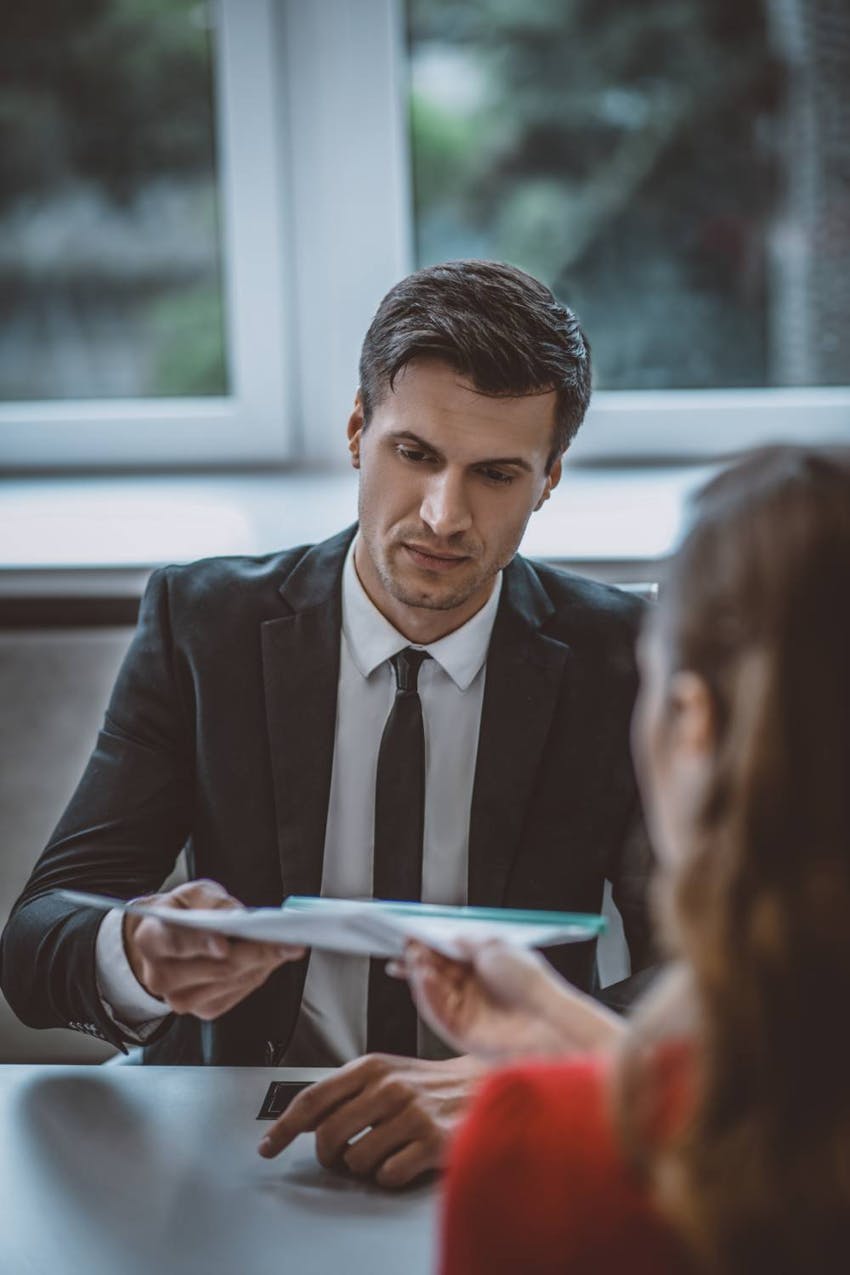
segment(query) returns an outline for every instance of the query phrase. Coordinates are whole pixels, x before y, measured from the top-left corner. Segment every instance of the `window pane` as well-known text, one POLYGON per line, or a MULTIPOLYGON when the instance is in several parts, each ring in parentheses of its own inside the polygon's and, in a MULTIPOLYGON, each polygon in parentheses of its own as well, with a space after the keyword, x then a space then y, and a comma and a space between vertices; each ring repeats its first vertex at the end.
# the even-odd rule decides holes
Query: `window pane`
POLYGON ((617 389, 848 384, 850 375, 850 7, 845 0, 409 0, 411 119, 417 253, 420 265, 465 256, 506 259, 541 277, 580 314, 593 343, 599 387, 617 389))
POLYGON ((210 5, 192 0, 49 0, 0 0, 3 36, 0 55, 0 400, 33 400, 176 395, 219 395, 227 391, 216 178, 210 5))

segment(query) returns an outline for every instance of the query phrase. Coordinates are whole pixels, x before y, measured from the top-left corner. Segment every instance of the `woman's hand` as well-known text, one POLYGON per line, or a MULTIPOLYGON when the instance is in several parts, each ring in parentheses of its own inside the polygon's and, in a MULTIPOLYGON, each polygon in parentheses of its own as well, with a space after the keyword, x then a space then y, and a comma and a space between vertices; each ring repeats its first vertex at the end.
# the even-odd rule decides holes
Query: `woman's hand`
POLYGON ((618 1017, 562 980, 538 954, 494 940, 463 946, 464 960, 451 960, 416 942, 408 943, 404 961, 392 967, 393 974, 408 978, 419 1012, 429 1025, 454 1048, 492 1061, 537 1054, 555 1054, 606 1047, 619 1037, 624 1027, 618 1017))

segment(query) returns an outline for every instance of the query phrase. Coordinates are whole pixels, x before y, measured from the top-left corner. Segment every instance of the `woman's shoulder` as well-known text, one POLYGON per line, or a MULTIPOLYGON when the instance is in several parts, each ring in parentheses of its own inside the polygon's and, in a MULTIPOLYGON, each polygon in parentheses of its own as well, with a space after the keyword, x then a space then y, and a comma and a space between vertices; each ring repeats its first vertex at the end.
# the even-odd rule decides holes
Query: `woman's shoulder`
POLYGON ((531 1271, 540 1273, 606 1269, 605 1263, 627 1261, 633 1275, 648 1271, 658 1275, 681 1268, 673 1262, 674 1243, 641 1185, 630 1172, 621 1150, 612 1108, 612 1064, 608 1058, 585 1057, 554 1062, 530 1062, 494 1073, 483 1085, 468 1118, 457 1135, 449 1163, 444 1239, 444 1272, 531 1271))
MULTIPOLYGON (((628 1184, 633 1183, 624 1156, 615 1113, 615 1059, 609 1054, 523 1062, 494 1072, 480 1087, 466 1130, 488 1140, 495 1152, 501 1142, 514 1156, 525 1147, 538 1163, 546 1155, 553 1155, 564 1174, 577 1167, 586 1182, 590 1173, 597 1172, 628 1184)), ((645 1068, 648 1136, 659 1144, 676 1135, 686 1118, 692 1100, 694 1055, 691 1041, 669 1040, 654 1048, 645 1068)))
POLYGON ((568 1174, 575 1164, 586 1175, 591 1163, 603 1169, 616 1154, 613 1122, 610 1110, 611 1060, 596 1056, 556 1061, 533 1061, 505 1068, 491 1075, 482 1085, 461 1136, 485 1140, 491 1155, 501 1152, 513 1158, 530 1156, 538 1167, 544 1164, 551 1169, 556 1161, 559 1175, 568 1174))

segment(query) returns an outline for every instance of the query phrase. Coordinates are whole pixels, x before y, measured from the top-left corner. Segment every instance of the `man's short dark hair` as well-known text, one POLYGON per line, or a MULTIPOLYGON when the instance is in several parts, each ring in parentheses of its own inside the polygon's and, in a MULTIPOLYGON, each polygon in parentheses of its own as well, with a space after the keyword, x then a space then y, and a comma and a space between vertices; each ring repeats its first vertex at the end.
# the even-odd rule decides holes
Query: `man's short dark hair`
POLYGON ((420 269, 395 285, 381 302, 364 339, 360 361, 360 389, 365 424, 403 368, 415 358, 433 358, 447 362, 484 394, 516 397, 553 390, 557 392, 555 434, 547 468, 562 454, 574 437, 587 411, 591 390, 590 347, 575 316, 542 283, 517 268, 502 263, 474 260, 453 262, 420 269))

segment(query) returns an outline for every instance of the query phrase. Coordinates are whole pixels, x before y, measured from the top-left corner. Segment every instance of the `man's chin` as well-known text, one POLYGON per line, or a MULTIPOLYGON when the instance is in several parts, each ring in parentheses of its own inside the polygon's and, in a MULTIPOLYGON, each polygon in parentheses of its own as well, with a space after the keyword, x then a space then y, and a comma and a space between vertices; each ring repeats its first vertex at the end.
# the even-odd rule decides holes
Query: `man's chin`
POLYGON ((428 610, 449 611, 463 606, 475 590, 474 589, 460 590, 454 589, 450 591, 437 589, 429 589, 406 587, 393 582, 390 591, 395 600, 406 606, 428 610))
POLYGON ((429 610, 448 611, 462 607, 484 584, 483 580, 451 581, 417 582, 392 574, 383 582, 396 601, 406 606, 429 610))

